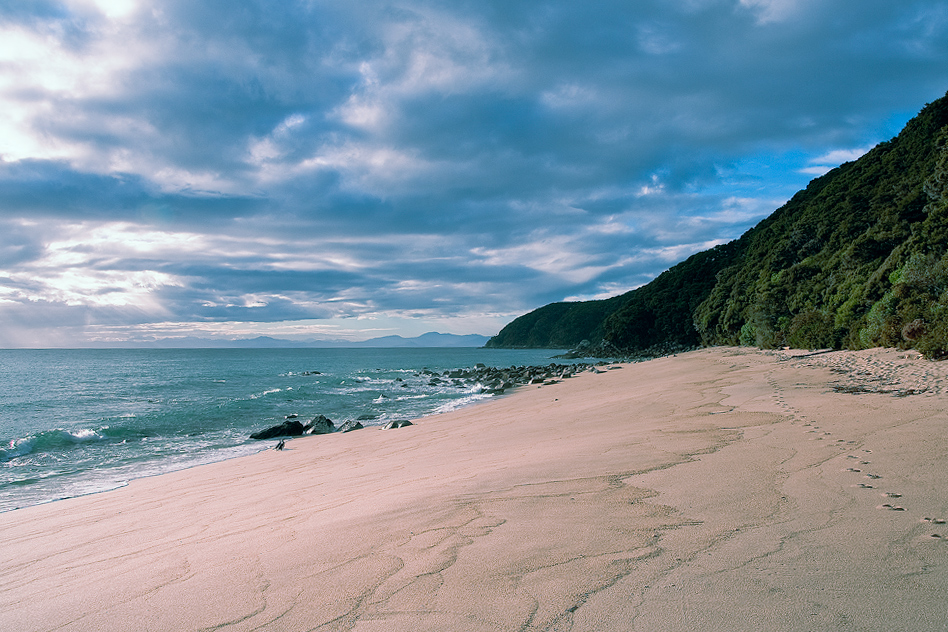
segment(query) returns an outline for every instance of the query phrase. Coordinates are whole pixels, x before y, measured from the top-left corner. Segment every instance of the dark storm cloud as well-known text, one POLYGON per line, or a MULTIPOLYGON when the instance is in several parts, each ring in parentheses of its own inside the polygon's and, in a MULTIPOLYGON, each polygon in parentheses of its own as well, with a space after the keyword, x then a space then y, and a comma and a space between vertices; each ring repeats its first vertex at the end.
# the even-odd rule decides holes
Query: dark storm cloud
POLYGON ((24 160, 10 163, 0 163, 0 218, 52 218, 77 221, 90 220, 129 220, 147 223, 173 221, 180 224, 203 224, 246 215, 260 209, 264 202, 258 198, 242 196, 169 194, 154 190, 142 176, 134 174, 91 174, 75 170, 62 161, 36 160, 24 160))
POLYGON ((416 314, 428 317, 497 314, 496 327, 519 312, 566 297, 602 296, 638 286, 695 251, 736 237, 804 185, 824 156, 855 154, 895 133, 923 104, 944 94, 948 43, 948 7, 932 2, 777 0, 700 0, 578 3, 442 2, 152 2, 125 11, 100 3, 0 3, 0 24, 28 53, 7 52, 0 92, 9 142, 0 146, 0 219, 8 229, 0 239, 0 310, 26 314, 34 306, 62 305, 62 321, 127 321, 254 321, 416 314))

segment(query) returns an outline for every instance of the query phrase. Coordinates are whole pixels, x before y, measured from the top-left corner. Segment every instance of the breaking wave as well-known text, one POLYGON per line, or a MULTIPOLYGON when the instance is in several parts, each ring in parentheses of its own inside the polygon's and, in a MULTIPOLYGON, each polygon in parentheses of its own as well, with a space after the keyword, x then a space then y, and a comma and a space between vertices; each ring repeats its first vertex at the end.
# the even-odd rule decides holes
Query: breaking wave
POLYGON ((145 435, 139 431, 134 431, 123 428, 112 428, 107 425, 97 429, 84 429, 74 430, 54 429, 23 437, 10 440, 0 450, 0 462, 6 462, 16 458, 30 455, 63 452, 75 449, 86 444, 108 442, 122 442, 130 440, 141 440, 145 435))

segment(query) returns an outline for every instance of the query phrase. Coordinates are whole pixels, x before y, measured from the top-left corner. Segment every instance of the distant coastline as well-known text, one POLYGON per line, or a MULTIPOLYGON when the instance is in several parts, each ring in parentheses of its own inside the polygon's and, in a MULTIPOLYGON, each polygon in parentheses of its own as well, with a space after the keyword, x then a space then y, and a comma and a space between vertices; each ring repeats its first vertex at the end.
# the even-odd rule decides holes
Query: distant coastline
POLYGON ((320 340, 294 340, 262 336, 236 339, 206 338, 191 336, 176 338, 163 338, 150 341, 120 341, 88 343, 74 348, 105 349, 197 349, 228 348, 239 349, 310 348, 483 348, 490 337, 477 334, 460 335, 435 332, 428 332, 419 336, 406 338, 398 335, 392 335, 360 341, 338 339, 320 340))

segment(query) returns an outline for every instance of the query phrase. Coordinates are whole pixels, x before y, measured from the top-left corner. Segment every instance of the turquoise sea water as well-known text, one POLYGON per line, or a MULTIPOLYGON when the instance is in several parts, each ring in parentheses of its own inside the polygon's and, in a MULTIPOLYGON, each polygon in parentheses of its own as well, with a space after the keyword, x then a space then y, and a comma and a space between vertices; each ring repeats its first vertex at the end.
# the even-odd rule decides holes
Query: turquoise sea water
POLYGON ((488 397, 476 383, 430 385, 430 377, 419 373, 425 368, 435 372, 483 364, 500 367, 549 364, 556 350, 436 349, 404 349, 0 350, 0 511, 116 488, 133 479, 248 454, 273 446, 274 441, 250 441, 249 433, 282 422, 285 416, 296 414, 304 421, 323 413, 338 425, 350 419, 373 417, 361 422, 368 427, 393 419, 414 418, 468 405, 488 397))

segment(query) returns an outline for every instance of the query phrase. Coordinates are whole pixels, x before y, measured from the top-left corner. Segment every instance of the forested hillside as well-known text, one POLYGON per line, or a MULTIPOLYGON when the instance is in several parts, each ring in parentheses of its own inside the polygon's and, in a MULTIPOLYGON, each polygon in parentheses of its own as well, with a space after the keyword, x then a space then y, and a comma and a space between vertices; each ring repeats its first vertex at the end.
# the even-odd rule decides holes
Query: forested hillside
POLYGON ((574 347, 582 341, 605 342, 629 353, 660 345, 734 344, 820 348, 914 347, 932 358, 948 356, 948 100, 947 96, 925 107, 894 140, 882 143, 856 161, 842 165, 810 183, 791 200, 737 240, 697 254, 670 269, 645 286, 605 301, 552 304, 515 319, 487 344, 494 347, 574 347))

